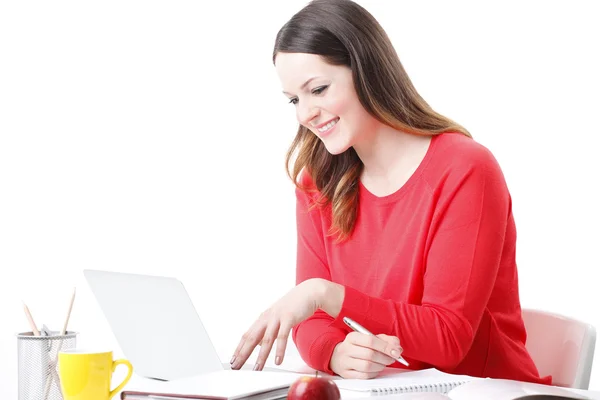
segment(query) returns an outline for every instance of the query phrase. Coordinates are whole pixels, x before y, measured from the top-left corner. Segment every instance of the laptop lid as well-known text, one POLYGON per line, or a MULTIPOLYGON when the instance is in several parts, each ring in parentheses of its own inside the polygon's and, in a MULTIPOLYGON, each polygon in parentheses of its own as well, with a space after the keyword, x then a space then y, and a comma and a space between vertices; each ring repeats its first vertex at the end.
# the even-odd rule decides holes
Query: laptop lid
POLYGON ((136 374, 144 377, 168 380, 182 378, 225 369, 201 321, 183 284, 176 278, 94 270, 84 270, 84 275, 118 342, 125 356, 132 364, 136 374))

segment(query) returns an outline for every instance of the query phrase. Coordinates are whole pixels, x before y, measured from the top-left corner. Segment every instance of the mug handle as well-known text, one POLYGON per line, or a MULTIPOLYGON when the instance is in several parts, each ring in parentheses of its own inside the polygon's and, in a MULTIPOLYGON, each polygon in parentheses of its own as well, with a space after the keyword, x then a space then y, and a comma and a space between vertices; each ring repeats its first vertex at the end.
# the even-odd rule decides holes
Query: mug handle
POLYGON ((111 391, 110 391, 109 395, 108 400, 111 400, 113 396, 119 392, 128 382, 132 376, 133 368, 131 364, 128 360, 121 359, 113 361, 112 370, 113 374, 114 373, 117 366, 121 364, 126 365, 128 368, 128 373, 126 377, 124 379, 116 388, 111 391))

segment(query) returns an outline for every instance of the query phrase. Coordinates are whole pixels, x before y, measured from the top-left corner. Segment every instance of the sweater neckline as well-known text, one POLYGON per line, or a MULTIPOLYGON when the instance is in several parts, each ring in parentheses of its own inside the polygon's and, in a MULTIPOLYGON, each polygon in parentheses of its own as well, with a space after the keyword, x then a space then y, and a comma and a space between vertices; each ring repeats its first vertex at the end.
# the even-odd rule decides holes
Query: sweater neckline
POLYGON ((377 204, 387 204, 395 201, 404 195, 404 193, 408 191, 419 179, 427 165, 432 157, 438 139, 442 134, 432 135, 432 137, 426 152, 423 158, 415 170, 405 183, 398 189, 394 192, 383 196, 378 196, 374 194, 366 188, 360 179, 358 180, 359 186, 359 197, 361 201, 377 204))

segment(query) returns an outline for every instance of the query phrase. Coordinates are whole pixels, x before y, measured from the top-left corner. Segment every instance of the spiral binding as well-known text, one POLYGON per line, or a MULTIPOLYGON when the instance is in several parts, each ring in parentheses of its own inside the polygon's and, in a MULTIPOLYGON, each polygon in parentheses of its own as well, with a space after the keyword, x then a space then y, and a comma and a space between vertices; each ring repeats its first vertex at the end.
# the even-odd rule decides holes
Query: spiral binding
POLYGON ((445 382, 433 384, 423 384, 407 385, 396 387, 378 388, 374 388, 370 391, 376 395, 399 394, 405 393, 426 392, 434 392, 446 394, 447 393, 454 388, 466 383, 466 381, 455 381, 453 382, 445 382))

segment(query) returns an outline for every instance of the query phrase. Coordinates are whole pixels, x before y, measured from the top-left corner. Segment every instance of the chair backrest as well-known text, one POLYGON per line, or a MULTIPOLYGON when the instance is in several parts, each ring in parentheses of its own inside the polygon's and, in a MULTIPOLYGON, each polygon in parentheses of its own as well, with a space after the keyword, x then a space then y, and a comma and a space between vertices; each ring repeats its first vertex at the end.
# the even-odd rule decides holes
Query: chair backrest
POLYGON ((526 347, 538 369, 541 376, 552 375, 553 379, 552 385, 581 389, 588 389, 594 354, 596 337, 596 330, 592 325, 564 316, 539 310, 523 309, 522 313, 527 333, 526 347))

